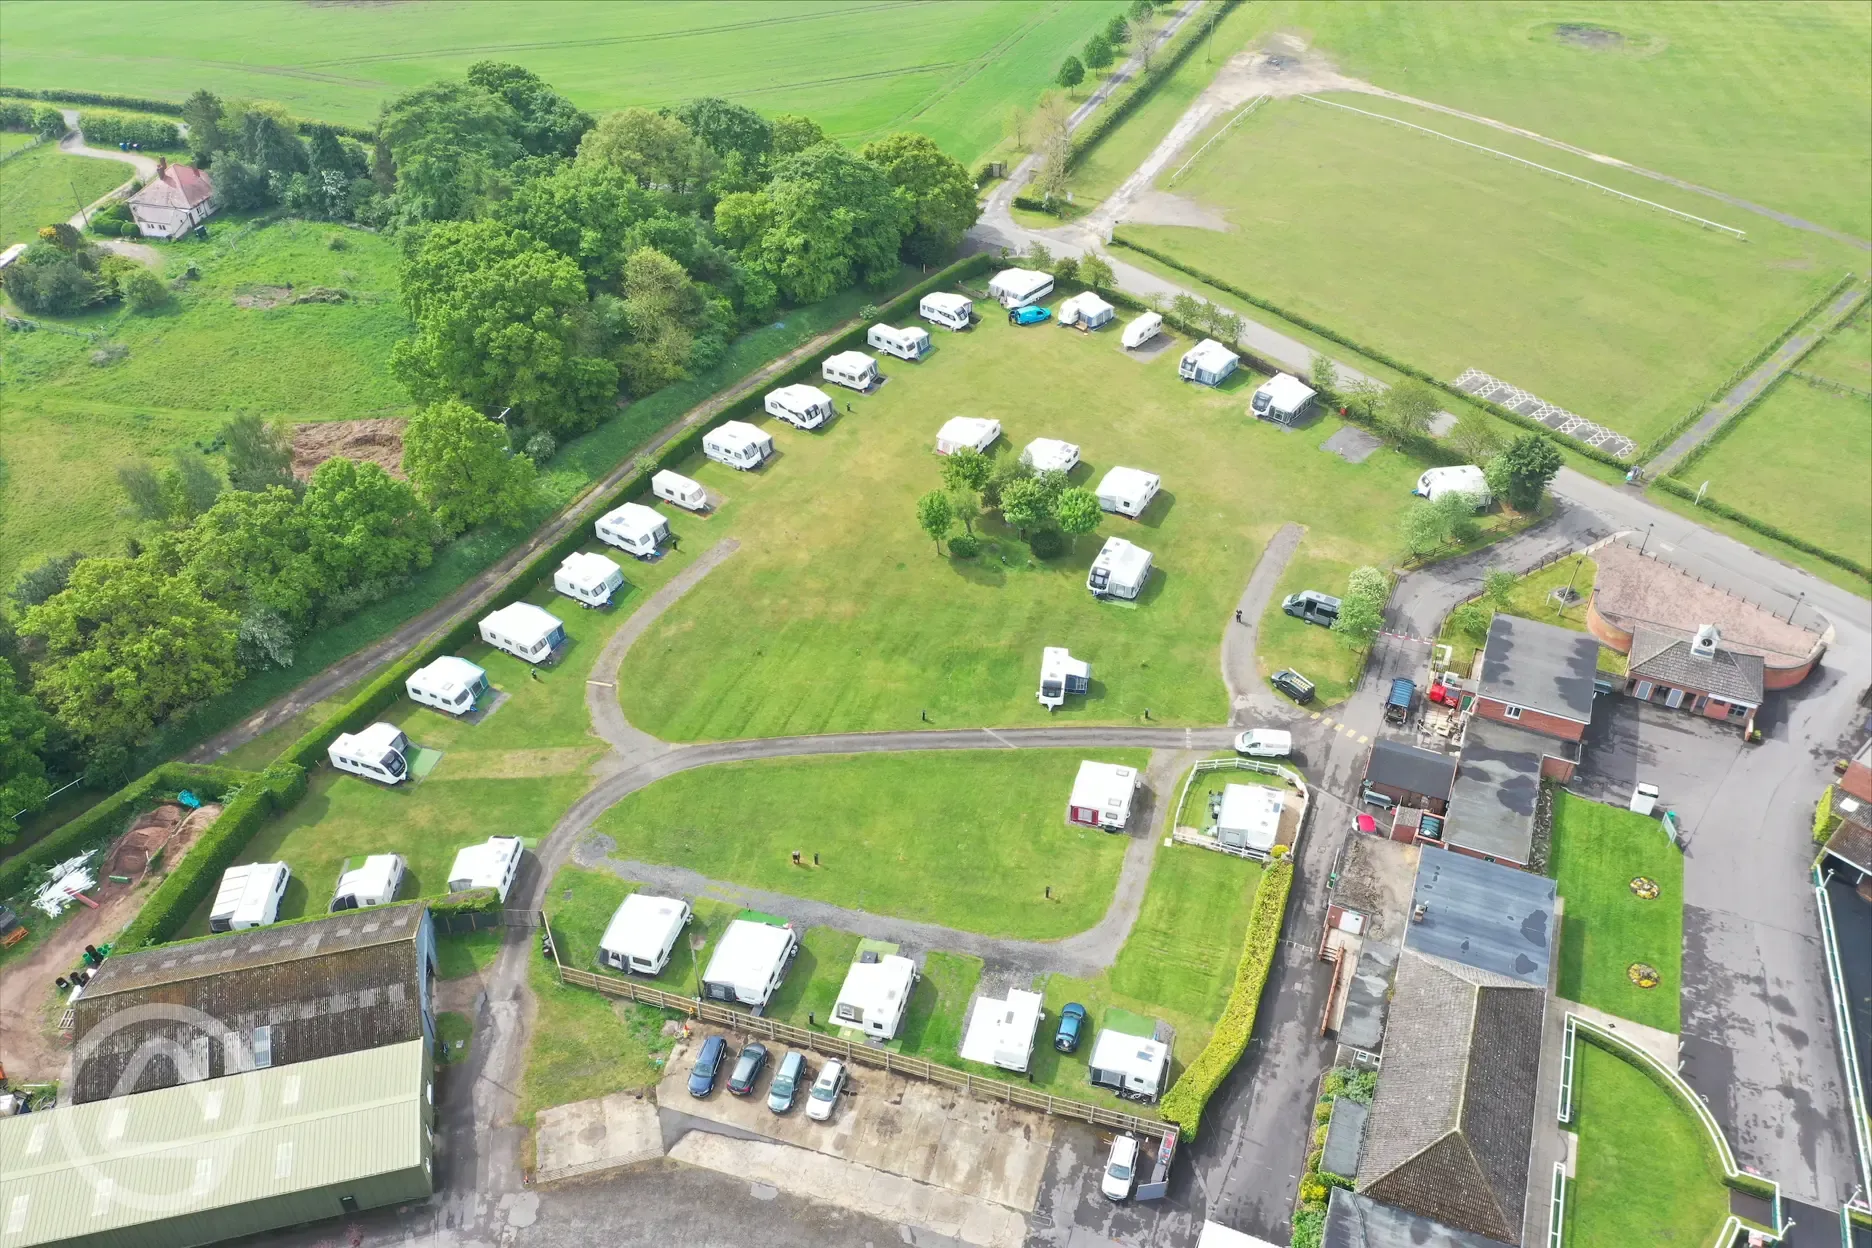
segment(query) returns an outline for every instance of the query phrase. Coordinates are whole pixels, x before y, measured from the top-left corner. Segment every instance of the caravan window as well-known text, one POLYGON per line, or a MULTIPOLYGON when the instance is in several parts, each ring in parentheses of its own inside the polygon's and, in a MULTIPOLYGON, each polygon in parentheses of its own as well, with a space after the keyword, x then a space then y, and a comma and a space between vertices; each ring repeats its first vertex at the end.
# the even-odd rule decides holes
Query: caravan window
POLYGON ((1061 681, 1044 681, 1041 687, 1042 695, 1048 697, 1057 697, 1062 696, 1063 692, 1061 681))
POLYGON ((379 765, 380 769, 393 776, 400 776, 404 774, 405 766, 404 760, 395 751, 387 752, 379 765))
POLYGON ((1257 413, 1265 413, 1268 409, 1271 402, 1271 396, 1264 392, 1257 392, 1251 401, 1252 408, 1257 413))

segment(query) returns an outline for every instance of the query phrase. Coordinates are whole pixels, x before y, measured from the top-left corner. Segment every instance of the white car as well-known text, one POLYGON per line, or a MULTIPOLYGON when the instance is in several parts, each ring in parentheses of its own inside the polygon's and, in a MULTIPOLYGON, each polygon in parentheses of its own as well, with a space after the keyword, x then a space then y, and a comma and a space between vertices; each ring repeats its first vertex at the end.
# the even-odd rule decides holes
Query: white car
POLYGON ((1290 754, 1292 745, 1292 734, 1286 730, 1263 729, 1250 729, 1239 734, 1235 742, 1235 749, 1238 754, 1251 757, 1285 757, 1290 754))
POLYGON ((1140 1143, 1136 1137, 1127 1134, 1115 1137, 1101 1181, 1101 1194, 1113 1201, 1124 1201, 1132 1192, 1140 1143))
POLYGON ((837 1099, 845 1083, 845 1068, 838 1060, 827 1060, 809 1092, 806 1108, 807 1117, 815 1121, 827 1121, 836 1106, 837 1099))

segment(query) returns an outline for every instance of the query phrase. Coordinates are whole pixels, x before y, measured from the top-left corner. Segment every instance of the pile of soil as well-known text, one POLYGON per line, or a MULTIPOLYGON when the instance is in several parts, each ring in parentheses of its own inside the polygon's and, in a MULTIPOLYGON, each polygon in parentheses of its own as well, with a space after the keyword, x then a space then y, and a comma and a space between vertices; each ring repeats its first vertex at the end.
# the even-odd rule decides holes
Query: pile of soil
POLYGON ((315 285, 303 288, 260 284, 244 284, 236 288, 233 301, 236 306, 246 309, 269 309, 281 306, 315 303, 340 303, 349 299, 349 293, 342 289, 315 285))
POLYGON ((330 458, 341 457, 357 461, 377 463, 395 478, 404 479, 401 465, 403 431, 406 421, 392 418, 306 423, 295 426, 292 442, 292 472, 300 480, 308 479, 319 464, 330 458))

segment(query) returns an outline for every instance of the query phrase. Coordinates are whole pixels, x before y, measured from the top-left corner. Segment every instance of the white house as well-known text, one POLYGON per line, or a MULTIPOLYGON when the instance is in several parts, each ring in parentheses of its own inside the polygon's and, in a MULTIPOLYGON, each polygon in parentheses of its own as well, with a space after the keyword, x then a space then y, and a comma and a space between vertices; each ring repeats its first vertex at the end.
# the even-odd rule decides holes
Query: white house
POLYGON ((622 570, 610 559, 592 552, 572 552, 554 573, 555 590, 587 607, 603 607, 610 604, 613 594, 626 583, 622 570))
POLYGON ((882 379, 874 358, 857 351, 846 351, 832 354, 822 363, 822 378, 827 382, 865 393, 882 379))
POLYGON ((880 955, 866 950, 850 967, 834 1004, 833 1016, 840 1025, 861 1029, 869 1036, 888 1041, 895 1038, 904 1018, 918 975, 916 964, 911 959, 894 954, 880 955))
POLYGON ((1075 444, 1052 438, 1037 438, 1028 444, 1021 453, 1021 461, 1033 467, 1037 473, 1055 470, 1069 473, 1080 461, 1080 448, 1075 444))
POLYGON ((464 892, 472 889, 493 888, 504 903, 517 876, 523 856, 523 845, 520 838, 511 836, 491 836, 483 843, 462 847, 456 854, 448 874, 448 887, 451 892, 464 892))
POLYGON ((1317 395, 1313 389, 1289 374, 1278 373, 1256 391, 1251 400, 1251 411, 1257 417, 1290 426, 1300 424, 1311 412, 1317 395))
POLYGON ((1153 560, 1150 552, 1122 538, 1113 536, 1107 539, 1089 570, 1087 585, 1095 597, 1134 600, 1140 595, 1150 576, 1153 560))
MULTIPOLYGON (((817 429, 832 418, 836 409, 831 397, 818 388, 802 384, 781 387, 767 394, 763 402, 764 410, 770 415, 804 431, 817 429)), ((826 366, 829 370, 831 363, 829 359, 826 366)))
POLYGON ((1160 489, 1160 476, 1145 471, 1122 466, 1110 469, 1095 488, 1102 510, 1135 518, 1143 512, 1160 489))
POLYGON ((515 602, 493 612, 479 622, 479 633, 484 642, 530 663, 538 664, 550 662, 556 649, 566 641, 563 623, 544 609, 526 602, 515 602))
POLYGON ((663 971, 684 928, 691 921, 691 906, 682 900, 633 892, 616 910, 599 942, 598 963, 620 970, 655 976, 663 971))
POLYGON ((216 210, 213 182, 205 172, 189 165, 169 164, 166 158, 159 156, 157 174, 153 180, 130 197, 128 207, 141 235, 172 240, 181 238, 216 210))
POLYGON ((965 448, 984 453, 1001 435, 1001 426, 999 420, 970 417, 955 417, 946 422, 937 433, 935 448, 938 454, 948 455, 965 448))
POLYGON ((352 868, 348 858, 337 884, 329 909, 331 913, 386 904, 394 900, 399 889, 405 872, 405 861, 398 853, 368 855, 359 866, 352 868))
POLYGON ((413 672, 406 682, 406 690, 413 701, 453 714, 465 714, 472 711, 490 686, 484 668, 457 656, 444 656, 413 672))
POLYGON ((391 785, 399 783, 408 775, 408 757, 412 750, 409 738, 392 724, 377 722, 354 734, 340 734, 328 747, 328 759, 334 768, 391 785))
POLYGON ((1071 326, 1090 331, 1109 323, 1115 318, 1115 308, 1092 291, 1083 291, 1061 302, 1057 309, 1058 323, 1062 326, 1071 326))
POLYGON ((919 314, 922 318, 956 331, 962 331, 970 328, 973 321, 973 301, 966 296, 948 292, 934 292, 923 297, 919 303, 919 314))
POLYGON ((1087 760, 1082 762, 1069 797, 1067 821, 1080 826, 1097 827, 1116 832, 1123 831, 1130 816, 1135 795, 1141 779, 1136 768, 1087 760))
POLYGON ((1155 1101, 1162 1093, 1169 1069, 1170 1051, 1168 1046, 1152 1038, 1130 1035, 1107 1028, 1101 1030, 1088 1064, 1089 1080, 1095 1086, 1109 1088, 1130 1099, 1155 1101))
POLYGON ((667 519, 650 507, 636 502, 627 502, 595 521, 595 532, 599 539, 640 559, 654 558, 660 544, 669 538, 670 531, 667 519))
POLYGON ((1249 784, 1227 784, 1224 789, 1216 825, 1217 840, 1221 845, 1267 853, 1276 843, 1284 801, 1284 790, 1267 785, 1249 784))
POLYGON ((1182 356, 1179 367, 1180 378, 1211 386, 1217 386, 1239 367, 1240 357, 1222 344, 1212 339, 1204 339, 1182 356))
POLYGON ((1126 349, 1136 349, 1157 336, 1162 331, 1163 319, 1160 314, 1153 312, 1146 312, 1126 325, 1121 335, 1121 346, 1126 349))
POLYGON ((1037 701, 1051 710, 1060 707, 1068 695, 1083 695, 1088 691, 1091 670, 1089 662, 1074 658, 1065 647, 1044 647, 1037 701))
POLYGON ((1493 500, 1483 469, 1475 464, 1432 468, 1424 472, 1419 479, 1413 493, 1432 501, 1450 493, 1459 492, 1473 496, 1479 509, 1489 506, 1493 500))
POLYGON ((1042 272, 1015 268, 1000 272, 989 282, 989 294, 1010 310, 1031 304, 1051 293, 1055 287, 1052 275, 1042 272))
POLYGON ((960 1052, 963 1059, 1018 1072, 1026 1072, 1031 1061, 1035 1037, 1043 1012, 1043 996, 1026 990, 1011 989, 1005 1000, 982 995, 975 1001, 960 1052))
POLYGON ((657 472, 652 479, 652 492, 654 497, 694 512, 701 512, 708 509, 707 492, 701 484, 685 476, 666 469, 657 472))
POLYGON ((709 431, 703 439, 703 450, 706 457, 730 467, 745 471, 757 468, 774 453, 774 445, 772 437, 753 425, 741 421, 729 420, 709 431))
POLYGON ((792 928, 751 920, 737 919, 730 922, 719 942, 702 977, 702 991, 705 998, 739 1003, 758 1009, 765 1005, 784 979, 788 965, 798 948, 798 938, 792 928))
POLYGON ((900 328, 879 324, 870 327, 867 333, 867 344, 876 349, 905 360, 917 361, 932 350, 933 344, 927 331, 915 326, 900 328))
POLYGON ((290 869, 282 862, 244 864, 231 867, 224 872, 211 910, 209 926, 212 933, 270 925, 277 920, 279 906, 290 879, 290 869))

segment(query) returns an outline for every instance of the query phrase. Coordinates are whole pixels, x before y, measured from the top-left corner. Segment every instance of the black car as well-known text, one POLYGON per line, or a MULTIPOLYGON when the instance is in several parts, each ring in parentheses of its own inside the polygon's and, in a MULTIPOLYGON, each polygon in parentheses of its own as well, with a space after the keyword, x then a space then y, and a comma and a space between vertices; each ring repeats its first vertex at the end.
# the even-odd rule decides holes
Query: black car
POLYGON ((705 1039, 688 1081, 688 1091, 694 1097, 705 1097, 711 1093, 722 1067, 726 1062, 728 1054, 728 1045, 725 1037, 713 1035, 705 1039))
POLYGON ((746 1096, 752 1092, 765 1065, 769 1053, 763 1045, 755 1041, 744 1047, 727 1084, 727 1090, 734 1096, 746 1096))
POLYGON ((1281 669, 1270 676, 1270 681, 1277 689, 1286 694, 1297 703, 1304 704, 1313 700, 1316 693, 1315 685, 1293 669, 1281 669))

